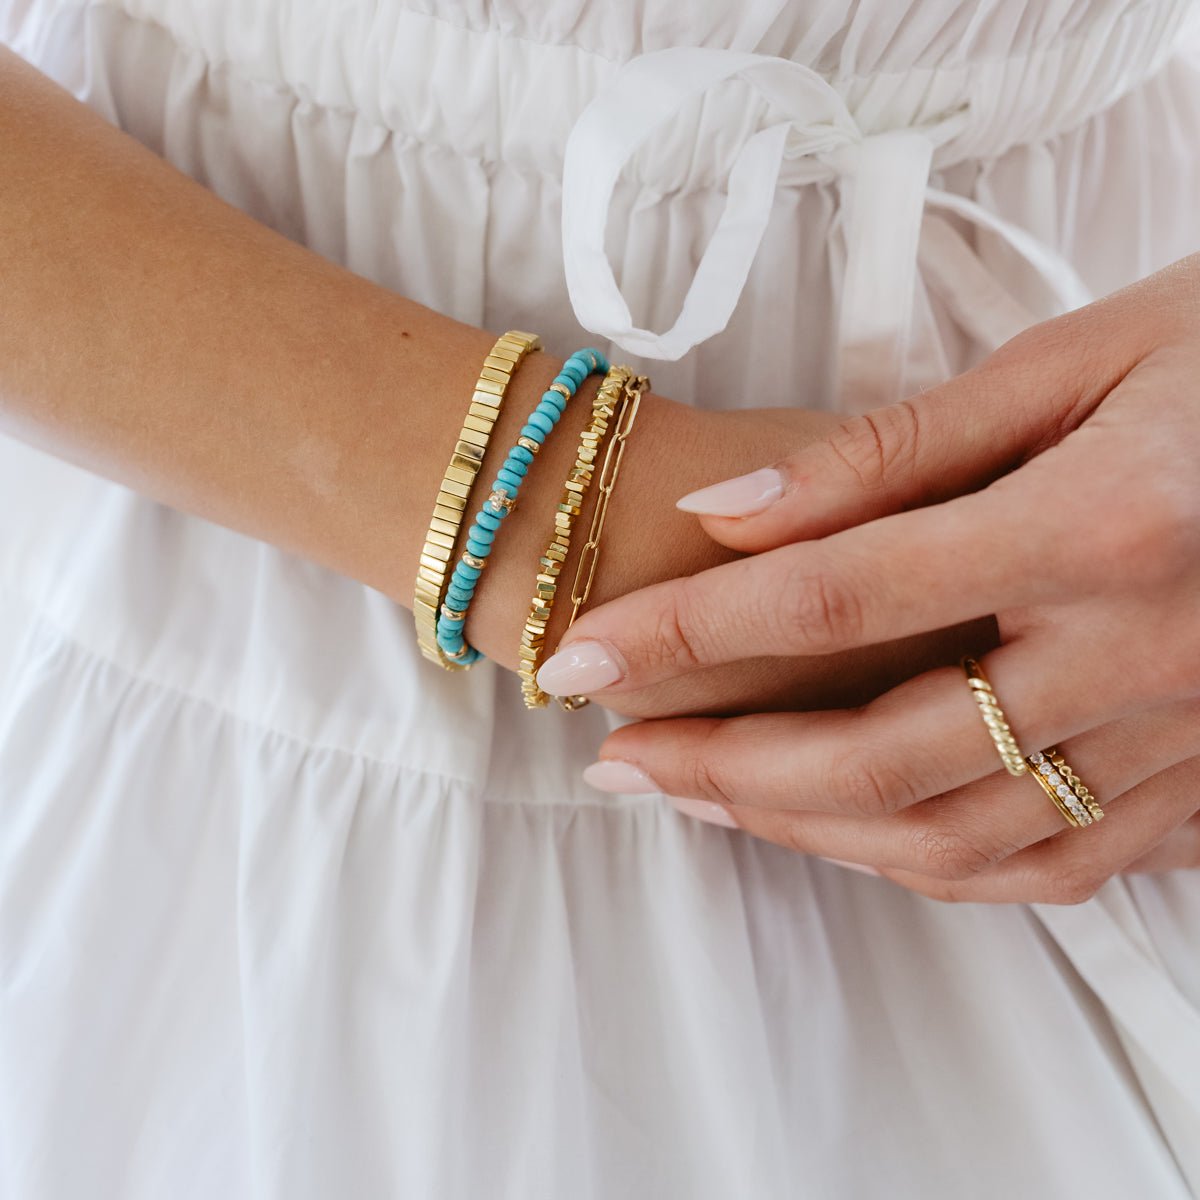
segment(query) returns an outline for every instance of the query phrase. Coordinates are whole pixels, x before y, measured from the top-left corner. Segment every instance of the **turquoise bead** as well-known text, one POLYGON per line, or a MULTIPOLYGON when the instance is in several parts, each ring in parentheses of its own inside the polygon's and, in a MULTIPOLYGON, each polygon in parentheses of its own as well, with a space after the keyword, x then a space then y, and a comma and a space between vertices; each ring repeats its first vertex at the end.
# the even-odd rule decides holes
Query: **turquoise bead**
MULTIPOLYGON (((462 632, 467 607, 471 603, 481 570, 460 561, 455 566, 446 595, 446 603, 451 610, 463 612, 463 618, 448 618, 440 613, 437 624, 437 641, 444 651, 462 656, 453 659, 457 665, 471 665, 485 656, 467 644, 462 632)), ((563 414, 569 397, 549 388, 527 418, 519 436, 540 446, 563 414)), ((480 509, 468 531, 466 549, 473 556, 484 560, 490 554, 496 531, 508 513, 508 508, 494 508, 489 499, 480 509)), ((574 395, 584 379, 594 371, 605 372, 610 368, 605 356, 590 347, 574 352, 564 363, 554 381, 570 395, 574 395)), ((491 490, 515 499, 535 456, 534 452, 523 446, 513 445, 497 475, 491 490)))
POLYGON ((539 404, 539 408, 534 410, 528 417, 528 424, 540 430, 542 434, 543 438, 553 430, 554 426, 554 422, 551 418, 541 411, 539 404))

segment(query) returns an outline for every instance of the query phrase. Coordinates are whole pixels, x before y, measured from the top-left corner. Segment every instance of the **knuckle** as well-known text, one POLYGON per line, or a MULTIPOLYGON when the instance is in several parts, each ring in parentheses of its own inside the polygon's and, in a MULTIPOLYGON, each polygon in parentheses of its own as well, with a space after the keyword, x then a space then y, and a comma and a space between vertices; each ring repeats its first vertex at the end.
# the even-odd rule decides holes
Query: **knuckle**
POLYGON ((719 758, 714 758, 704 755, 699 755, 691 761, 690 775, 695 797, 731 806, 737 802, 735 796, 736 783, 719 758))
POLYGON ((689 599, 686 585, 681 582, 681 586, 672 590, 664 604, 656 611, 653 625, 645 645, 646 666, 654 673, 664 672, 671 674, 693 670, 700 665, 700 656, 697 649, 698 635, 693 615, 695 610, 689 599))
POLYGON ((1177 583, 1195 562, 1200 549, 1200 488, 1193 462, 1179 461, 1190 456, 1177 447, 1155 439, 1138 454, 1131 454, 1129 462, 1109 470, 1102 490, 1097 489, 1088 498, 1086 515, 1082 506, 1075 513, 1077 527, 1095 530, 1097 566, 1106 572, 1105 579, 1112 584, 1111 564, 1121 562, 1123 578, 1141 589, 1177 583))
POLYGON ((910 400, 902 401, 850 419, 834 429, 824 443, 826 452, 833 457, 838 465, 850 474, 858 487, 872 491, 885 489, 898 472, 910 471, 916 460, 920 426, 917 408, 910 400))
POLYGON ((904 775, 856 749, 833 757, 827 769, 826 792, 836 800, 839 809, 858 816, 873 817, 890 815, 915 802, 917 798, 914 787, 904 775))
POLYGON ((1001 856, 994 850, 983 845, 962 826, 943 823, 932 825, 925 825, 914 830, 911 839, 913 853, 920 872, 934 878, 952 881, 964 881, 972 878, 994 866, 1001 856))
POLYGON ((1078 905, 1092 899, 1106 880, 1106 876, 1098 873, 1093 865, 1089 864, 1061 868, 1044 883, 1040 890, 1043 896, 1043 902, 1056 905, 1078 905))
POLYGON ((905 882, 904 886, 909 890, 926 898, 948 904, 955 904, 975 901, 976 899, 968 889, 953 881, 945 881, 932 877, 924 877, 905 882))
POLYGON ((773 828, 772 840, 782 847, 795 853, 805 855, 818 854, 819 850, 811 837, 807 835, 805 824, 788 815, 773 828))
POLYGON ((1145 493, 1127 497, 1122 504, 1112 503, 1105 514, 1102 537, 1105 544, 1099 560, 1107 568, 1114 562, 1122 563, 1124 578, 1135 581, 1139 587, 1170 584, 1186 567, 1189 560, 1185 553, 1185 538, 1191 538, 1193 530, 1186 525, 1181 513, 1145 493))
POLYGON ((783 647, 802 647, 805 652, 819 653, 858 644, 862 637, 864 626, 864 614, 861 602, 848 582, 831 571, 808 563, 796 562, 785 574, 777 600, 780 617, 778 637, 783 647))

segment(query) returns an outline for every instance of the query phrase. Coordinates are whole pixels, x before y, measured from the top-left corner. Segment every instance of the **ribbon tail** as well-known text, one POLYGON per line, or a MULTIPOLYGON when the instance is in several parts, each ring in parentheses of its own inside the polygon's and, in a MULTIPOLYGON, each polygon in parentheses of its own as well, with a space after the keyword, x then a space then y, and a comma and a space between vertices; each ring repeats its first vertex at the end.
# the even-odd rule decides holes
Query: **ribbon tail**
POLYGON ((917 257, 933 144, 927 135, 918 131, 901 130, 875 135, 838 153, 846 258, 841 297, 838 365, 840 408, 859 413, 894 402, 903 393, 906 358, 912 320, 917 257))
POLYGON ((1066 258, 1022 228, 996 215, 974 200, 938 189, 928 188, 927 203, 954 212, 974 224, 998 234, 1034 269, 1050 288, 1063 312, 1084 306, 1095 298, 1066 258))

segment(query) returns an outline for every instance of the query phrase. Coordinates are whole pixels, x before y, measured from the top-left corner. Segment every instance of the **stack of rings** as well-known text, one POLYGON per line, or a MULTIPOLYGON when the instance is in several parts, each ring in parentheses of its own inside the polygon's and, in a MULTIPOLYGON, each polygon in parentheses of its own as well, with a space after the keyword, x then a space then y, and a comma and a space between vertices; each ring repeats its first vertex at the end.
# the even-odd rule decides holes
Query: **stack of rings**
POLYGON ((1087 826, 1103 818, 1104 812, 1091 793, 1068 765, 1055 746, 1027 757, 1027 761, 1033 776, 1069 823, 1081 827, 1087 826))
POLYGON ((967 657, 961 663, 973 696, 979 708, 992 741, 1005 767, 1013 776, 1030 773, 1071 827, 1085 827, 1103 818, 1105 813, 1090 791, 1067 763, 1056 747, 1050 747, 1026 757, 1021 751, 982 666, 974 659, 967 657))

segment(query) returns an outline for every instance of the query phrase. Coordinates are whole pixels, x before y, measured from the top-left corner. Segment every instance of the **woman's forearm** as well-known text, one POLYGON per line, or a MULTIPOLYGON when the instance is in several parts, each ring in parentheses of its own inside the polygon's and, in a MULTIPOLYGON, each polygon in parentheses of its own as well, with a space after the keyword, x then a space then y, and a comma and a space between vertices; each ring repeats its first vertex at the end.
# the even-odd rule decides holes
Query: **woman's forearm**
MULTIPOLYGON (((434 500, 484 357, 499 333, 470 327, 375 285, 257 222, 185 176, 0 46, 0 430, 175 507, 283 547, 358 579, 408 606, 434 500)), ((757 463, 777 447, 785 420, 792 445, 831 418, 796 413, 708 415, 648 394, 623 466, 620 493, 610 515, 595 602, 732 557, 672 504, 685 491, 757 463)), ((479 589, 467 630, 473 643, 505 666, 514 666, 537 565, 584 419, 580 417, 547 441, 479 589)), ((532 353, 516 372, 484 463, 479 491, 485 486, 571 346, 532 353)), ((561 633, 570 605, 556 605, 549 644, 561 633)), ((573 406, 582 411, 599 380, 591 376, 573 406)))
MULTIPOLYGON (((370 465, 385 458, 398 491, 432 498, 439 469, 430 446, 450 447, 466 394, 492 337, 375 286, 256 222, 165 163, 9 53, 0 50, 0 418, 6 431, 174 505, 308 552, 325 542, 329 557, 349 557, 386 498, 374 494, 385 476, 370 465)), ((388 499, 396 558, 415 564, 419 514, 396 525, 397 509, 388 499)))
MULTIPOLYGON (((363 279, 251 219, 163 161, 0 46, 0 430, 156 499, 287 548, 369 583, 407 605, 435 495, 483 358, 497 335, 452 320, 363 279)), ((492 442, 500 458, 562 359, 544 351, 530 356, 516 374, 492 442)), ((572 449, 564 436, 546 452, 529 482, 526 504, 549 511, 572 449)), ((516 656, 519 604, 492 631, 484 614, 472 629, 483 645, 503 636, 516 656)))

